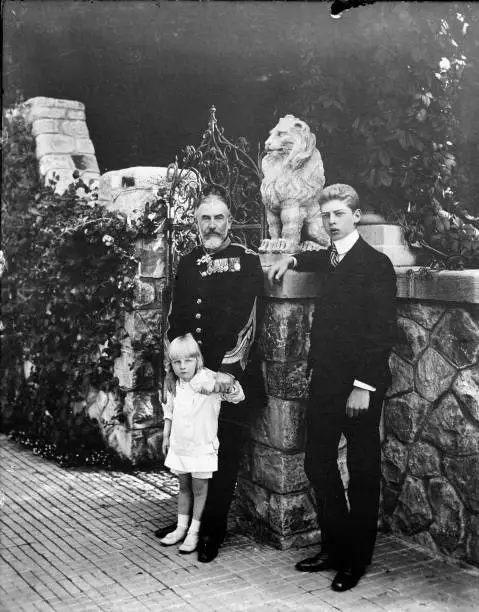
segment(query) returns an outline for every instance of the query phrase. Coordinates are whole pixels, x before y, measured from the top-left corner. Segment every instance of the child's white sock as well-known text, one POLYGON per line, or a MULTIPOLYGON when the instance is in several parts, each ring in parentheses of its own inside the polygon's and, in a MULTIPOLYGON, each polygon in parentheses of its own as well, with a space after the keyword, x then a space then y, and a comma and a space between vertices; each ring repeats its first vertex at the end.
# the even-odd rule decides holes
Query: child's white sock
POLYGON ((187 533, 186 537, 183 542, 179 548, 179 552, 184 554, 193 552, 197 548, 199 537, 200 521, 196 519, 192 519, 192 521, 187 533))
POLYGON ((177 523, 178 527, 184 527, 187 529, 188 529, 189 521, 189 515, 178 514, 178 518, 177 523))
POLYGON ((160 543, 166 546, 170 546, 175 544, 184 539, 188 530, 189 516, 179 514, 176 529, 168 534, 160 540, 160 543))

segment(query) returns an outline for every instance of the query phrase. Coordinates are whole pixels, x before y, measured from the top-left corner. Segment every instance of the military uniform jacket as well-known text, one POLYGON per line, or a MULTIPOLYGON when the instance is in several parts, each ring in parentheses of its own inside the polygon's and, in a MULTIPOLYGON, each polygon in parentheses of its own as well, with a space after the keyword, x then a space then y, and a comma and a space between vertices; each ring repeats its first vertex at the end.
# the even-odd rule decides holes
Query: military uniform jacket
POLYGON ((316 270, 325 272, 325 279, 315 306, 310 338, 311 342, 308 365, 313 371, 313 384, 315 391, 323 393, 339 393, 352 389, 355 379, 368 384, 383 392, 392 383, 388 360, 396 335, 396 313, 395 309, 396 277, 390 258, 376 250, 360 237, 335 268, 330 265, 330 250, 296 255, 298 271, 316 270))
POLYGON ((206 366, 215 371, 220 369, 220 365, 239 363, 244 370, 248 351, 254 338, 256 321, 256 299, 263 291, 263 275, 258 255, 241 245, 232 243, 217 253, 208 254, 203 247, 197 247, 181 258, 177 271, 168 323, 167 337, 169 341, 178 336, 190 332, 200 345, 206 366))

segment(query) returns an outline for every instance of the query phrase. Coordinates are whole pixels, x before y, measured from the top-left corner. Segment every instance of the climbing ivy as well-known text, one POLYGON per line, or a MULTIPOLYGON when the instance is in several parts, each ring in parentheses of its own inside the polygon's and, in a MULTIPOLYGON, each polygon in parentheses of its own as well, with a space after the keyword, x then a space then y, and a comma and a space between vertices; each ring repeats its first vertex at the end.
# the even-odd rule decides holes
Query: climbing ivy
POLYGON ((120 355, 121 343, 124 338, 123 315, 133 307, 135 289, 134 279, 138 264, 134 246, 137 239, 154 237, 164 214, 164 201, 158 198, 139 220, 133 221, 120 213, 107 210, 97 202, 97 186, 83 182, 76 171, 67 190, 61 195, 56 188, 57 177, 53 177, 45 186, 38 176, 32 136, 20 106, 4 111, 2 137, 3 152, 2 189, 2 248, 5 264, 2 281, 1 342, 2 414, 3 428, 14 433, 22 441, 48 456, 55 456, 64 462, 80 461, 99 462, 111 459, 99 432, 98 426, 85 415, 82 402, 91 388, 122 394, 113 372, 114 361, 120 355))

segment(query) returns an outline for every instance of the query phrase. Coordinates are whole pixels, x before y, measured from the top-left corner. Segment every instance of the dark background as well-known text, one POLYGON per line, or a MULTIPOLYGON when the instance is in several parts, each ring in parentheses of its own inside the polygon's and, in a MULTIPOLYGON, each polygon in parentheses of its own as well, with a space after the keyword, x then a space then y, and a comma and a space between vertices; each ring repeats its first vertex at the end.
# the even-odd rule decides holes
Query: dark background
POLYGON ((321 57, 333 52, 337 34, 343 39, 354 22, 353 16, 343 15, 340 20, 329 17, 330 3, 254 2, 192 2, 36 0, 8 0, 4 5, 4 56, 3 79, 4 104, 12 104, 18 91, 26 98, 44 96, 79 100, 86 104, 87 121, 101 171, 137 165, 167 165, 185 144, 198 145, 207 126, 210 105, 215 104, 219 121, 229 138, 245 136, 256 150, 278 118, 290 111, 288 99, 294 87, 304 44, 313 42, 321 57))
MULTIPOLYGON (((301 54, 312 50, 319 62, 333 62, 353 44, 352 32, 358 27, 358 15, 367 20, 374 20, 380 3, 348 10, 335 20, 330 15, 331 2, 173 2, 146 0, 6 0, 3 5, 3 98, 6 105, 13 103, 19 93, 25 98, 41 96, 80 100, 86 105, 87 121, 101 172, 137 165, 166 166, 187 143, 197 146, 207 125, 210 105, 215 104, 219 121, 229 139, 246 136, 255 152, 279 117, 291 112, 300 116, 302 111, 295 89, 300 79, 301 54)), ((462 119, 464 133, 472 132, 472 114, 462 119)), ((437 11, 438 3, 424 3, 428 10, 437 11)))

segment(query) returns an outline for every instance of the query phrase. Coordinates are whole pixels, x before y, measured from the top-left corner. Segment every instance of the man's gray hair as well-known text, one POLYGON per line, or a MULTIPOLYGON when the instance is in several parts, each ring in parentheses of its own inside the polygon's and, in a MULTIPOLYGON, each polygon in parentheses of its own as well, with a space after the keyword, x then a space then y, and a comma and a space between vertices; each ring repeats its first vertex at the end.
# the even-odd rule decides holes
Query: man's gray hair
POLYGON ((215 199, 219 200, 223 202, 228 211, 229 216, 231 216, 231 211, 228 198, 226 189, 220 186, 216 185, 208 185, 204 187, 199 198, 195 213, 196 218, 199 208, 202 204, 215 199))

